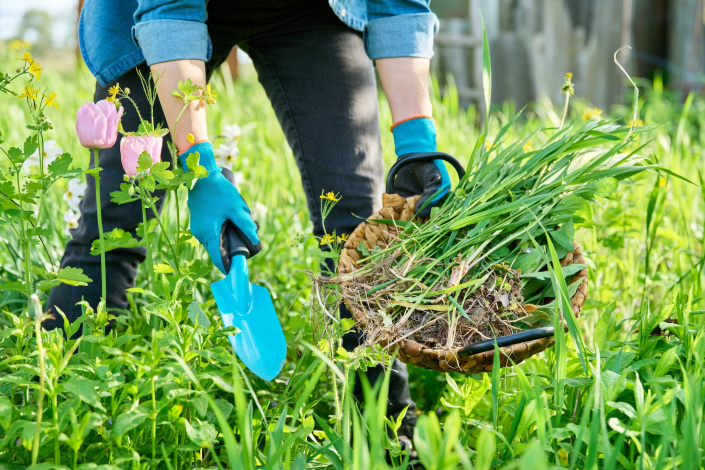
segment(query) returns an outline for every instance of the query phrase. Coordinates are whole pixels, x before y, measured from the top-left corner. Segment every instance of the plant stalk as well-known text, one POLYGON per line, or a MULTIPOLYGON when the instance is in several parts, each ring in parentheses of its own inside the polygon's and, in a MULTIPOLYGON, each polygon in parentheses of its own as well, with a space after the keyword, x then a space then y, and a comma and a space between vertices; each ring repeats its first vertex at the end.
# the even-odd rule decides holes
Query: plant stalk
POLYGON ((94 175, 96 194, 96 205, 99 236, 100 247, 101 267, 101 279, 102 297, 106 302, 106 308, 107 306, 107 288, 106 271, 105 250, 103 230, 100 193, 99 156, 99 149, 95 148, 94 151, 94 168, 96 171, 94 175))
POLYGON ((40 369, 39 384, 39 395, 37 403, 37 417, 33 444, 32 449, 32 465, 36 465, 37 461, 39 448, 43 410, 43 402, 45 391, 45 372, 46 370, 44 356, 44 349, 42 341, 41 332, 42 309, 37 296, 33 294, 30 300, 34 312, 35 330, 40 369))
POLYGON ((146 212, 146 205, 145 198, 150 197, 141 182, 139 184, 141 205, 143 221, 143 239, 145 243, 146 253, 147 268, 149 272, 149 290, 151 290, 154 284, 154 274, 151 250, 149 240, 149 233, 146 212))

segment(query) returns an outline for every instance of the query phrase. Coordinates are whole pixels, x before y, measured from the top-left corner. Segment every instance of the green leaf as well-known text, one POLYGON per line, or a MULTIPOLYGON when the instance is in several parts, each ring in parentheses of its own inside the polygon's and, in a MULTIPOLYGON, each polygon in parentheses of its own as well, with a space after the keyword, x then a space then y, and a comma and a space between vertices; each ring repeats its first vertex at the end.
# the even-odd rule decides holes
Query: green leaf
POLYGON ((463 388, 467 386, 470 388, 469 392, 464 393, 463 411, 467 417, 468 416, 490 388, 491 384, 490 378, 488 374, 483 374, 481 383, 476 383, 478 382, 470 378, 467 383, 463 388))
POLYGON ((565 223, 557 230, 549 232, 552 240, 558 245, 565 250, 570 251, 574 250, 573 241, 575 233, 574 226, 572 219, 570 221, 565 223))
POLYGON ((11 282, 5 282, 0 284, 0 290, 5 291, 26 291, 25 283, 22 281, 15 281, 11 282))
POLYGON ((200 325, 207 329, 208 329, 211 323, 208 317, 202 309, 199 303, 193 300, 187 307, 188 317, 194 324, 200 325))
POLYGON ((0 425, 6 432, 9 428, 12 423, 13 410, 13 406, 9 398, 4 396, 0 396, 0 425))
POLYGON ((482 18, 483 37, 482 58, 482 77, 483 93, 485 105, 485 131, 484 133, 486 136, 489 128, 489 115, 491 104, 491 86, 492 82, 491 73, 491 63, 489 45, 484 22, 484 18, 482 18))
POLYGON ((56 281, 66 284, 74 286, 85 286, 92 281, 89 277, 84 274, 81 268, 68 267, 61 268, 57 274, 56 281))
POLYGON ((162 274, 170 274, 174 272, 174 269, 169 265, 164 263, 155 264, 153 268, 155 273, 162 274))
POLYGON ((152 166, 152 158, 149 153, 145 150, 139 155, 138 160, 138 164, 137 171, 140 173, 149 170, 152 166))
POLYGON ((516 270, 521 270, 522 273, 530 273, 539 267, 542 263, 542 256, 541 249, 537 248, 532 248, 534 249, 529 249, 528 253, 524 252, 517 256, 513 264, 512 263, 512 268, 516 270))
POLYGON ((27 158, 37 151, 38 147, 39 147, 38 136, 37 134, 33 134, 26 139, 23 146, 24 150, 24 154, 25 158, 27 158))
POLYGON ((16 165, 18 164, 22 164, 23 163, 25 159, 23 156, 22 150, 16 147, 11 147, 8 151, 8 156, 9 156, 12 163, 16 165))
POLYGON ((111 202, 119 205, 138 200, 134 195, 134 189, 132 184, 124 183, 120 183, 120 191, 114 191, 110 193, 111 198, 111 202))
POLYGON ((117 437, 121 436, 143 423, 147 418, 147 414, 138 408, 134 410, 121 413, 118 417, 112 430, 112 434, 117 437))
POLYGON ((82 377, 75 377, 62 384, 65 390, 79 398, 82 401, 94 407, 103 411, 106 411, 100 401, 100 400, 95 390, 99 383, 82 377))
MULTIPOLYGON (((140 240, 135 239, 130 232, 127 232, 119 228, 116 228, 109 232, 104 234, 104 243, 106 252, 118 248, 131 248, 144 245, 144 243, 140 240)), ((93 241, 91 247, 91 255, 100 255, 100 240, 97 239, 93 241)))
POLYGON ((185 420, 185 426, 186 432, 190 440, 201 448, 208 448, 215 439, 217 434, 214 425, 209 423, 193 425, 187 420, 185 420))
POLYGON ((69 170, 69 166, 70 166, 73 160, 69 153, 64 153, 48 165, 48 170, 51 178, 55 179, 62 176, 67 177, 77 175, 81 173, 81 169, 69 170))
POLYGON ((187 160, 187 167, 190 172, 193 173, 196 178, 203 178, 208 176, 208 172, 204 167, 199 164, 200 156, 199 152, 193 152, 188 155, 187 160))
POLYGON ((616 302, 612 302, 601 316, 595 328, 593 336, 593 342, 595 346, 600 349, 607 349, 607 342, 610 341, 617 330, 617 321, 615 316, 616 302))

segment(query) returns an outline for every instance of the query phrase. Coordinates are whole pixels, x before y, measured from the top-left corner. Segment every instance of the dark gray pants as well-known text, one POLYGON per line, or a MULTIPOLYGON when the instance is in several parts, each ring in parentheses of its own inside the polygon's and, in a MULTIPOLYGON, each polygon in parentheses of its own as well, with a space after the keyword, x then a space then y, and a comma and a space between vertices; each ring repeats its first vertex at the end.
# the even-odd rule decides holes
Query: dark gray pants
MULTIPOLYGON (((236 3, 226 0, 210 0, 208 25, 213 47, 213 58, 207 65, 208 75, 225 60, 233 46, 237 45, 249 54, 284 132, 298 165, 315 235, 323 235, 319 196, 324 189, 340 192, 343 196, 325 222, 328 230, 350 234, 363 218, 380 207, 383 175, 379 130, 377 93, 372 63, 364 52, 361 34, 350 29, 335 16, 326 2, 318 0, 252 0, 236 3)), ((80 268, 95 281, 84 287, 58 286, 50 294, 48 308, 58 306, 72 322, 82 313, 75 305, 83 298, 96 306, 100 297, 100 258, 90 255, 90 244, 98 237, 94 180, 89 176, 87 190, 81 205, 81 219, 67 246, 61 265, 80 268)), ((142 217, 139 202, 119 206, 110 202, 109 193, 119 189, 123 173, 119 150, 119 138, 114 147, 100 151, 102 216, 105 232, 118 228, 134 232, 142 217)), ((128 308, 125 290, 134 286, 138 266, 145 258, 144 248, 114 250, 106 253, 108 287, 107 307, 121 309, 128 308)), ((408 377, 405 365, 396 360, 391 375, 388 413, 394 416, 410 404, 405 424, 413 425, 415 408, 409 394, 408 377)), ((116 80, 124 88, 130 88, 132 97, 141 109, 149 109, 136 72, 132 71, 116 80)), ((122 121, 126 131, 136 130, 139 123, 135 112, 127 112, 122 121)), ((355 332, 344 336, 344 347, 350 351, 360 343, 362 334, 355 332)), ((383 372, 379 366, 368 370, 367 375, 372 384, 383 372)), ((95 101, 107 98, 108 87, 96 86, 95 101)), ((167 126, 161 107, 155 106, 155 121, 167 126)), ((55 320, 45 323, 46 328, 61 327, 61 322, 55 320)), ((171 161, 165 144, 161 161, 171 161)), ((142 74, 149 75, 148 67, 141 65, 142 74)), ((267 233, 260 234, 266 244, 267 233)))

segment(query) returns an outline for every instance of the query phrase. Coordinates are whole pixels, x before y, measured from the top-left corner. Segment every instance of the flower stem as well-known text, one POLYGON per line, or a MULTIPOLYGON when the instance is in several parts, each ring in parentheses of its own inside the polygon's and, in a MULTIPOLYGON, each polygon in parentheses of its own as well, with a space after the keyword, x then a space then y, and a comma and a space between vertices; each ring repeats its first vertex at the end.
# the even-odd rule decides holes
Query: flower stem
POLYGON ((154 274, 153 265, 149 240, 149 233, 146 212, 146 204, 145 200, 147 197, 151 197, 146 191, 140 181, 139 185, 140 191, 140 197, 143 221, 143 239, 145 243, 146 253, 147 268, 149 272, 149 291, 155 283, 153 278, 154 274))
POLYGON ((101 277, 102 297, 106 302, 106 308, 107 306, 107 294, 106 271, 105 251, 101 207, 100 190, 99 159, 99 151, 96 147, 94 150, 94 170, 97 170, 94 174, 96 193, 96 201, 97 217, 99 233, 101 264, 101 277))
POLYGON ((30 263, 30 245, 27 236, 24 223, 25 219, 25 214, 22 202, 20 179, 20 169, 16 169, 17 188, 20 211, 20 225, 22 240, 24 247, 25 280, 27 289, 27 294, 29 300, 32 294, 30 263))
POLYGON ((45 369, 44 350, 41 335, 42 310, 37 295, 32 295, 30 301, 34 311, 35 331, 39 361, 40 372, 39 381, 39 395, 37 403, 37 417, 34 437, 34 441, 32 447, 32 465, 36 465, 37 461, 39 448, 43 410, 43 402, 45 391, 45 369))
POLYGON ((180 277, 179 261, 174 247, 170 241, 165 228, 162 223, 160 216, 154 205, 151 201, 147 204, 152 211, 160 227, 162 235, 173 256, 176 267, 177 273, 180 277))
POLYGON ((567 113, 570 96, 570 94, 566 92, 565 95, 566 97, 564 105, 562 118, 560 123, 559 130, 563 127, 567 113))
MULTIPOLYGON (((58 436, 59 425, 58 410, 58 401, 57 394, 53 392, 52 401, 53 421, 55 429, 57 430, 57 434, 54 440, 54 457, 56 466, 61 464, 60 447, 60 442, 58 436)), ((56 381, 54 381, 53 389, 56 390, 56 381)))
POLYGON ((152 420, 151 438, 152 442, 152 460, 156 460, 156 417, 157 413, 156 408, 156 399, 155 388, 154 383, 156 379, 156 375, 153 375, 151 382, 151 393, 153 413, 152 420))

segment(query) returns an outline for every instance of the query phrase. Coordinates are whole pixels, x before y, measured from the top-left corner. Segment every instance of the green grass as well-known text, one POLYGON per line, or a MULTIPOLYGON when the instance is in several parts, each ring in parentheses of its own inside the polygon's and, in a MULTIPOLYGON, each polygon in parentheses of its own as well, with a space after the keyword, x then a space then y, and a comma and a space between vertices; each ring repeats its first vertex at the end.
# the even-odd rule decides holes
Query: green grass
MULTIPOLYGON (((215 79, 221 100, 210 112, 211 135, 231 122, 247 128, 240 142, 244 198, 267 205, 267 216, 259 218, 264 251, 250 262, 252 281, 270 287, 289 343, 288 359, 279 378, 266 383, 243 369, 217 326, 221 323, 207 285, 221 276, 215 270, 184 280, 184 288, 170 299, 138 292, 131 294, 133 308, 122 316, 117 331, 103 336, 104 315, 87 314, 82 341, 66 341, 59 333, 41 333, 45 366, 40 365, 33 311, 23 291, 1 289, 0 304, 0 469, 29 467, 36 449, 37 468, 387 468, 384 450, 391 449, 396 467, 405 459, 394 439, 387 439, 384 395, 368 388, 363 409, 351 398, 352 375, 346 376, 353 360, 316 347, 325 318, 309 318, 308 279, 300 270, 318 268, 318 242, 310 238, 296 244, 297 235, 311 233, 304 198, 294 160, 263 91, 250 74, 233 84, 215 79), (193 323, 186 308, 196 302, 212 323, 207 327, 193 323), (39 404, 44 412, 37 427, 39 404)), ((469 377, 409 367, 412 394, 421 409, 415 443, 425 468, 701 468, 704 456, 705 344, 703 329, 703 221, 705 196, 700 186, 705 125, 705 100, 697 96, 679 104, 657 83, 643 85, 641 116, 651 129, 640 137, 646 156, 697 184, 645 172, 619 186, 595 213, 596 228, 576 232, 589 263, 590 295, 579 322, 586 348, 587 374, 568 335, 561 344, 515 367, 469 377), (671 332, 669 337, 648 335, 658 326, 671 332)), ((60 109, 46 112, 54 127, 47 135, 74 156, 74 168, 88 168, 88 155, 74 136, 75 109, 92 98, 93 80, 85 69, 55 73, 46 69, 41 83, 57 93, 60 109)), ((461 110, 452 91, 441 98, 435 92, 434 113, 439 129, 438 147, 466 163, 480 133, 475 109, 461 110)), ((40 268, 57 265, 67 239, 63 223, 65 180, 51 187, 37 225, 46 228, 47 255, 39 246, 32 245, 33 283, 40 279, 40 268)), ((545 126, 531 144, 536 148, 551 138, 561 119, 555 108, 537 105, 508 132, 509 142, 545 126)), ((21 146, 30 132, 21 124, 30 120, 19 99, 0 94, 2 147, 21 146)), ((24 278, 24 258, 15 230, 0 224, 2 283, 24 278)), ((387 164, 393 160, 389 110, 381 97, 383 144, 387 164)), ((492 111, 489 140, 516 114, 511 105, 492 111)), ((177 233, 174 199, 169 197, 163 217, 169 235, 177 233)), ((155 236, 153 248, 156 263, 172 263, 161 236, 155 236)), ((183 242, 179 265, 206 254, 183 242)), ((631 107, 612 109, 611 117, 631 120, 631 107)), ((576 118, 587 105, 575 100, 570 112, 576 118)), ((144 266, 137 285, 146 290, 149 277, 144 266)), ((2 59, 0 70, 13 70, 18 62, 2 59)), ((0 173, 7 182, 8 162, 0 158, 0 173)), ((187 213, 182 192, 180 214, 187 213)))

